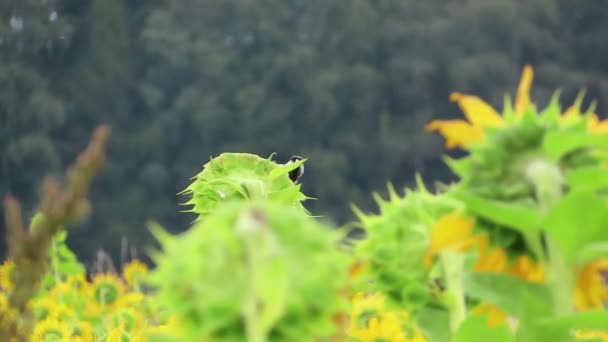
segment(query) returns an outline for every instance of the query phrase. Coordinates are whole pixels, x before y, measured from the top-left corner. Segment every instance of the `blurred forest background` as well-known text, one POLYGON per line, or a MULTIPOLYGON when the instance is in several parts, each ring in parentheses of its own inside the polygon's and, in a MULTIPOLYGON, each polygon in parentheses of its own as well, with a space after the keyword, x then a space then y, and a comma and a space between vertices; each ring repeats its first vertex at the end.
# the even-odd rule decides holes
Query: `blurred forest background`
POLYGON ((501 110, 505 91, 514 94, 523 64, 531 63, 537 72, 532 96, 544 107, 554 89, 562 88, 562 104, 570 105, 580 88, 587 88, 587 100, 598 99, 597 113, 604 118, 608 105, 608 1, 598 0, 205 0, 0 0, 0 196, 10 192, 20 198, 30 216, 37 205, 39 183, 45 174, 61 174, 85 146, 94 127, 102 122, 112 125, 107 164, 94 182, 91 197, 94 210, 88 220, 71 231, 68 243, 84 261, 93 259, 98 247, 117 255, 123 238, 140 250, 153 241, 144 223, 152 218, 175 232, 186 229, 194 216, 180 212, 186 199, 177 195, 210 158, 224 152, 249 152, 267 156, 274 152, 282 163, 295 153, 309 158, 304 179, 303 192, 319 200, 306 202, 310 210, 339 225, 353 218, 349 203, 374 211, 370 192, 385 193, 387 180, 400 189, 413 183, 415 171, 422 172, 426 181, 448 180, 451 176, 440 160, 444 147, 441 138, 422 129, 432 118, 456 118, 462 115, 457 106, 448 100, 452 90, 480 95, 501 110))

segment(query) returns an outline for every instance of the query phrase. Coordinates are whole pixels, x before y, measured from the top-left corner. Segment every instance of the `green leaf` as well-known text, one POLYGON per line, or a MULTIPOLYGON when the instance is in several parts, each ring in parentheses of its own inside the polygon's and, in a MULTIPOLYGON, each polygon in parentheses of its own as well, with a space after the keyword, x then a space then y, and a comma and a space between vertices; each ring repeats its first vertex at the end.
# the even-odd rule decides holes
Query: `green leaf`
POLYGON ((502 202, 487 199, 465 192, 460 192, 455 195, 465 203, 467 207, 476 214, 484 218, 506 227, 528 234, 538 231, 540 226, 541 217, 538 211, 525 206, 512 203, 502 202))
POLYGON ((545 134, 543 141, 543 149, 548 156, 554 161, 557 161, 567 154, 580 148, 589 147, 595 147, 608 148, 608 135, 600 134, 589 134, 585 132, 559 131, 550 131, 545 134))
MULTIPOLYGON (((540 338, 547 341, 569 341, 576 340, 572 337, 576 331, 583 331, 587 333, 600 333, 598 332, 608 333, 608 311, 599 310, 587 311, 571 315, 567 317, 558 317, 547 319, 539 319, 534 326, 530 326, 527 330, 534 330, 536 339, 540 338), (538 334, 542 332, 542 337, 538 334)), ((592 339, 586 338, 585 341, 594 341, 599 339, 592 339)))
POLYGON ((566 181, 570 188, 590 190, 596 190, 608 188, 608 170, 603 166, 594 166, 592 167, 585 167, 573 170, 566 174, 566 181))
POLYGON ((428 341, 439 342, 447 342, 451 341, 449 322, 449 313, 445 310, 439 308, 435 308, 427 306, 421 309, 420 310, 417 317, 417 324, 428 341))
POLYGON ((579 251, 577 259, 577 263, 581 265, 586 264, 590 262, 601 258, 608 257, 608 242, 598 242, 596 243, 591 243, 586 245, 583 249, 579 251))
POLYGON ((577 259, 578 253, 586 248, 588 244, 600 242, 608 242, 608 231, 605 227, 605 222, 608 222, 608 207, 606 200, 597 195, 593 191, 573 191, 567 194, 558 201, 549 211, 543 223, 547 233, 556 243, 568 262, 573 262, 577 259))
POLYGON ((471 297, 497 306, 513 317, 520 318, 535 317, 548 315, 552 310, 550 294, 545 286, 527 281, 508 274, 492 273, 473 273, 465 276, 465 290, 467 295, 471 297))
POLYGON ((496 342, 506 342, 515 341, 515 338, 505 323, 495 328, 489 327, 485 315, 469 315, 465 321, 461 325, 452 342, 461 342, 480 341, 482 340, 496 342))

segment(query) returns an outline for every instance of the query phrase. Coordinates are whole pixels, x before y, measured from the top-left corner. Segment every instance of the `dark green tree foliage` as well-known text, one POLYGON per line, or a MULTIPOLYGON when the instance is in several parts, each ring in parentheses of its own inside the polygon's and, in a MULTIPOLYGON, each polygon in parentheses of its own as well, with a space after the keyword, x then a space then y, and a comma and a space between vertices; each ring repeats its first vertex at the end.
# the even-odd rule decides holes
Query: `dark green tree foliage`
POLYGON ((579 88, 587 88, 586 107, 591 99, 600 100, 596 111, 603 117, 608 96, 608 52, 604 31, 608 5, 601 1, 427 0, 214 0, 205 1, 65 0, 12 0, 0 2, 0 192, 10 191, 29 204, 41 174, 66 165, 83 146, 92 127, 102 122, 112 124, 113 134, 108 146, 108 160, 90 194, 96 209, 85 227, 71 235, 73 247, 87 259, 98 246, 117 253, 122 235, 140 247, 151 240, 143 223, 151 217, 176 230, 185 229, 195 216, 178 212, 187 198, 176 196, 211 157, 224 152, 247 152, 265 156, 277 151, 276 161, 285 161, 294 153, 308 158, 302 191, 318 200, 305 203, 311 212, 342 224, 353 217, 348 204, 352 201, 365 211, 372 210, 371 191, 383 192, 388 179, 398 188, 412 184, 416 169, 428 179, 450 179, 447 169, 438 161, 443 150, 439 138, 422 130, 432 118, 462 118, 459 108, 448 100, 452 91, 478 94, 501 110, 505 89, 514 94, 522 65, 530 62, 537 72, 532 95, 544 107, 554 89, 563 86, 563 105, 571 105, 579 88), (57 9, 57 18, 50 20, 53 9, 57 9))
POLYGON ((57 13, 57 1, 10 0, 0 2, 0 190, 0 194, 14 193, 23 200, 26 213, 31 213, 38 193, 38 183, 43 175, 57 171, 61 164, 61 152, 56 149, 50 135, 67 120, 65 106, 62 97, 53 90, 54 74, 57 68, 57 64, 69 43, 72 30, 70 22, 57 13))

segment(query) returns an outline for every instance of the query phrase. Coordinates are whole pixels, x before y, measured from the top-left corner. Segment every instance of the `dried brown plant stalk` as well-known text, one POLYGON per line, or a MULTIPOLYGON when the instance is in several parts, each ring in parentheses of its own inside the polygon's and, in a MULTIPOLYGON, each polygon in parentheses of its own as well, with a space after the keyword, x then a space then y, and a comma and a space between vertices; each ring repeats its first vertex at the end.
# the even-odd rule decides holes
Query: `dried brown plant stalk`
POLYGON ((105 159, 105 145, 110 133, 110 128, 106 124, 95 128, 88 146, 79 156, 75 164, 68 169, 65 188, 55 179, 48 177, 44 179, 41 189, 41 197, 38 212, 42 213, 42 219, 34 221, 28 229, 24 226, 20 202, 11 195, 6 196, 4 203, 9 257, 16 265, 12 277, 15 287, 9 298, 11 307, 17 310, 17 315, 5 329, 0 332, 0 340, 5 341, 14 340, 25 341, 29 340, 29 334, 32 328, 33 320, 27 306, 29 301, 38 291, 40 282, 48 268, 48 253, 52 240, 56 233, 83 215, 89 206, 86 197, 90 184, 100 169, 105 159))

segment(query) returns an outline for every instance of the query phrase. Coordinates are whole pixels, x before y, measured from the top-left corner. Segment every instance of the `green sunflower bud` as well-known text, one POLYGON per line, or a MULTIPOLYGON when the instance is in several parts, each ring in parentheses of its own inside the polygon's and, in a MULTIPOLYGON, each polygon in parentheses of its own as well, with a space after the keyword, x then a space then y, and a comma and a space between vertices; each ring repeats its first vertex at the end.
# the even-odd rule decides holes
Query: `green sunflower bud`
POLYGON ((238 200, 264 198, 291 206, 295 206, 306 212, 301 202, 310 198, 301 193, 299 184, 295 184, 289 177, 289 172, 301 166, 306 160, 301 160, 285 165, 279 164, 271 160, 272 156, 268 159, 264 159, 256 155, 244 153, 224 153, 205 164, 201 172, 194 177, 194 182, 179 194, 191 195, 191 199, 184 205, 193 205, 192 209, 188 211, 198 214, 198 220, 212 212, 222 203, 233 200, 238 200))
POLYGON ((346 285, 349 257, 335 247, 340 236, 338 232, 317 222, 296 207, 258 198, 250 201, 233 201, 222 205, 181 235, 171 236, 156 227, 155 234, 161 243, 162 251, 153 256, 158 266, 150 275, 150 281, 157 289, 155 301, 167 309, 167 313, 177 318, 183 328, 186 340, 199 341, 304 341, 324 340, 336 334, 339 328, 331 322, 334 315, 346 310, 347 300, 339 292, 346 285))
POLYGON ((464 208, 462 203, 441 195, 433 195, 427 191, 418 177, 418 190, 414 191, 407 189, 404 197, 400 197, 389 183, 389 200, 384 200, 376 195, 376 200, 380 209, 379 215, 366 215, 355 207, 355 211, 360 220, 361 227, 366 230, 367 238, 358 245, 356 251, 359 257, 367 262, 366 271, 361 278, 360 289, 379 291, 385 294, 390 302, 397 305, 407 307, 410 312, 415 315, 417 310, 433 300, 434 295, 429 286, 434 280, 434 271, 426 268, 424 260, 431 238, 431 232, 438 218, 455 210, 464 208))

